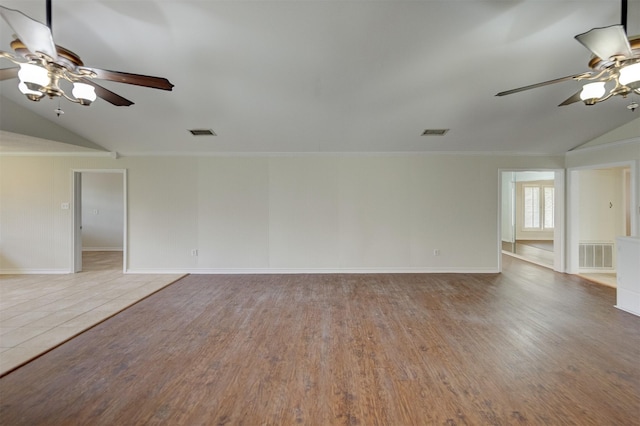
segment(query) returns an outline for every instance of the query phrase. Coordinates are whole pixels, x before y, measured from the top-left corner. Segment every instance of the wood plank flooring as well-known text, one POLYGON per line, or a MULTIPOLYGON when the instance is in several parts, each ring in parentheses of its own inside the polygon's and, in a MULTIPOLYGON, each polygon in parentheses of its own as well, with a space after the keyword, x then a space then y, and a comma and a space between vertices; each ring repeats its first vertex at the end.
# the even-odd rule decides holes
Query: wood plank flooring
POLYGON ((515 244, 504 242, 502 242, 502 251, 503 253, 544 267, 553 268, 554 260, 553 241, 539 241, 517 240, 515 244))
POLYGON ((0 423, 10 425, 68 424, 275 425, 529 425, 640 425, 640 318, 614 308, 615 290, 505 256, 503 274, 259 275, 189 276, 171 285, 0 379, 0 423))

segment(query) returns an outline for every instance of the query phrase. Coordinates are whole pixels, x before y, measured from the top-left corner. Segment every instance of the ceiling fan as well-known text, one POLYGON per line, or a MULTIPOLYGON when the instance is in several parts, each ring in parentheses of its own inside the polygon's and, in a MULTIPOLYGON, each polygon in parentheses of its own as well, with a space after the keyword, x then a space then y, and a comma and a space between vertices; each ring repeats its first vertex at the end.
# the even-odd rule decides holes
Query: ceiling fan
POLYGON ((97 84, 92 80, 99 79, 171 91, 174 85, 164 78, 86 67, 78 55, 63 47, 54 44, 51 29, 51 0, 46 0, 47 26, 18 11, 0 6, 0 15, 14 31, 15 38, 10 45, 16 54, 0 51, 0 58, 4 58, 20 66, 0 69, 0 81, 18 77, 20 81, 18 88, 29 100, 38 101, 46 95, 50 97, 64 97, 70 101, 84 105, 89 105, 99 97, 116 106, 131 106, 133 102, 97 84), (59 85, 65 81, 73 85, 71 97, 59 85))
MULTIPOLYGON (((621 96, 626 98, 629 94, 640 94, 640 36, 628 37, 626 33, 627 11, 627 0, 622 0, 621 15, 622 24, 599 28, 595 28, 574 37, 593 54, 588 64, 591 71, 559 78, 514 89, 497 93, 496 96, 504 96, 569 80, 582 81, 586 82, 580 90, 557 106, 563 106, 582 101, 587 105, 592 105, 606 100, 614 96, 621 96), (607 85, 611 88, 607 91, 607 85)), ((628 108, 633 110, 637 107, 637 103, 632 103, 628 108)))

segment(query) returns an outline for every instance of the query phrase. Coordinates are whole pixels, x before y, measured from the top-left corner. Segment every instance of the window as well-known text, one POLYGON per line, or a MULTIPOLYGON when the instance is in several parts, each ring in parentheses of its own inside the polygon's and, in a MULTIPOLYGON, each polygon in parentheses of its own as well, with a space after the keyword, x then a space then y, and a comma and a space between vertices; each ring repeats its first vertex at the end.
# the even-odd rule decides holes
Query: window
POLYGON ((523 194, 524 206, 523 210, 524 218, 524 229, 529 230, 546 230, 554 228, 554 187, 541 185, 530 185, 528 184, 523 186, 523 194))
POLYGON ((540 228, 540 196, 539 198, 540 187, 526 186, 524 188, 524 228, 540 228))

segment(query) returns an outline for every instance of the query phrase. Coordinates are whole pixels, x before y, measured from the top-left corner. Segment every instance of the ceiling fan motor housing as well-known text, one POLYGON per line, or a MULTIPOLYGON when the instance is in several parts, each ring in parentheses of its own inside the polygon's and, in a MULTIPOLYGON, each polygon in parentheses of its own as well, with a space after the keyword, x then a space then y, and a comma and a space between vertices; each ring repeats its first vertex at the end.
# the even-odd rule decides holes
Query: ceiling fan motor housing
MULTIPOLYGON (((615 58, 601 58, 594 55, 589 62, 588 65, 590 68, 598 71, 610 68, 616 64, 615 58)), ((629 42, 633 55, 636 60, 640 60, 640 36, 629 37, 629 42)), ((630 60, 627 57, 626 60, 630 60)), ((625 60, 624 56, 622 59, 625 60)))

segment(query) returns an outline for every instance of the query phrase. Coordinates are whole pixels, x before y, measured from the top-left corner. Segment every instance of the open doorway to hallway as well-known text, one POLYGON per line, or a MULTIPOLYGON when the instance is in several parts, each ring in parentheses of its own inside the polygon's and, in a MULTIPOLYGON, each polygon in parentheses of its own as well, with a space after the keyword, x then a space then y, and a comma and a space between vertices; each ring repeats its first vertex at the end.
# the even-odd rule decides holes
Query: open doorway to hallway
POLYGON ((74 272, 100 269, 126 271, 126 243, 127 239, 126 226, 126 170, 75 170, 74 175, 74 242, 73 246, 74 272))
POLYGON ((558 193, 556 178, 557 171, 502 171, 501 176, 501 247, 502 253, 512 256, 553 269, 562 270, 557 258, 561 258, 561 247, 556 244, 558 221, 558 208, 562 209, 562 205, 558 206, 558 200, 562 199, 558 193))

